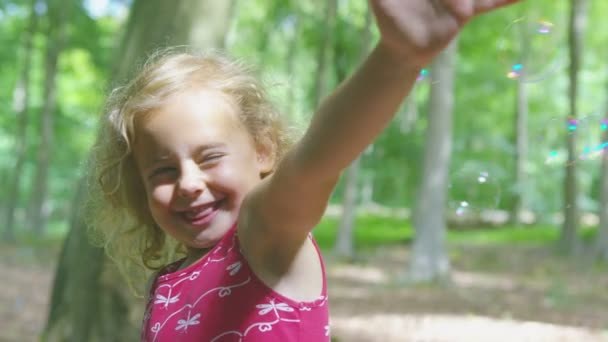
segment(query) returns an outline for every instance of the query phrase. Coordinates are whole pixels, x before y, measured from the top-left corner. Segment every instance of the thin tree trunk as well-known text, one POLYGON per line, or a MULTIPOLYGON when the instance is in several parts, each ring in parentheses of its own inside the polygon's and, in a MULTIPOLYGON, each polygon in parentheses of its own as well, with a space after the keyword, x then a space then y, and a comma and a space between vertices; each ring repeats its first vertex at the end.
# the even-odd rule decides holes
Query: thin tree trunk
MULTIPOLYGON (((44 339, 54 341, 132 341, 138 339, 140 319, 133 321, 132 317, 141 317, 143 305, 135 300, 116 269, 100 249, 92 246, 88 241, 84 219, 80 214, 79 205, 86 194, 84 178, 78 184, 68 236, 64 244, 56 271, 50 307, 44 339)), ((160 47, 188 44, 195 48, 222 48, 230 17, 232 1, 173 0, 134 0, 122 44, 117 50, 115 61, 112 85, 131 76, 138 62, 160 47), (204 25, 209 25, 206 30, 202 30, 204 25)))
POLYGON ((51 162, 54 133, 54 117, 56 109, 56 81, 59 57, 64 48, 66 37, 66 26, 65 19, 72 5, 69 1, 67 6, 59 7, 59 3, 53 0, 49 0, 47 4, 49 20, 49 32, 47 40, 45 63, 44 101, 41 116, 41 137, 38 148, 35 177, 31 195, 32 201, 30 209, 30 226, 39 236, 44 234, 49 211, 47 200, 50 160, 51 162))
MULTIPOLYGON (((355 228, 357 199, 358 185, 358 176, 360 172, 360 156, 354 160, 346 171, 345 188, 343 203, 343 210, 339 227, 336 244, 334 251, 337 256, 352 260, 355 256, 354 239, 353 233, 355 228)), ((362 61, 369 53, 371 41, 371 10, 366 11, 365 21, 362 38, 363 37, 359 60, 362 61)), ((341 74, 340 81, 344 78, 341 74)))
POLYGON ((360 166, 360 158, 356 158, 350 165, 346 172, 345 186, 342 209, 342 213, 338 230, 336 244, 334 250, 334 254, 339 257, 349 260, 353 260, 355 256, 354 237, 353 235, 355 226, 357 201, 357 183, 360 166))
POLYGON ((328 0, 326 9, 325 10, 324 28, 321 37, 321 41, 318 52, 317 59, 317 71, 315 83, 315 108, 320 103, 323 97, 327 94, 328 85, 327 74, 328 76, 327 65, 328 61, 331 57, 327 55, 331 52, 330 46, 333 38, 333 28, 335 24, 335 19, 337 11, 337 0, 328 0))
POLYGON ((15 212, 19 202, 21 178, 23 172, 23 168, 27 155, 27 133, 30 89, 30 76, 32 60, 32 55, 33 37, 37 29, 38 17, 35 10, 35 0, 31 0, 28 26, 24 32, 23 64, 20 75, 15 87, 13 98, 14 111, 17 118, 17 129, 15 133, 15 163, 8 186, 8 190, 7 194, 8 204, 6 209, 4 237, 4 241, 15 241, 15 235, 14 228, 15 220, 15 212))
MULTIPOLYGON (((602 159, 600 181, 600 209, 599 214, 600 220, 598 229, 599 231, 597 241, 597 253, 600 259, 608 261, 608 147, 604 147, 602 154, 602 159)), ((608 143, 608 128, 602 134, 601 144, 608 143)), ((607 98, 605 110, 608 110, 608 95, 607 98)), ((608 124, 608 120, 603 123, 608 124)))
MULTIPOLYGON (((526 83, 526 74, 517 79, 516 88, 516 97, 515 130, 514 134, 515 138, 515 189, 513 199, 513 205, 511 215, 511 222, 517 224, 521 223, 521 214, 526 205, 525 196, 525 188, 527 171, 526 168, 528 149, 528 132, 527 128, 528 122, 528 97, 526 83)), ((523 65, 528 65, 529 57, 530 38, 528 33, 528 29, 525 25, 520 27, 521 31, 519 34, 521 39, 522 61, 523 65)))
POLYGON ((296 116, 294 114, 295 106, 295 63, 297 55, 297 43, 299 38, 299 34, 300 20, 296 15, 294 19, 292 36, 290 38, 288 50, 287 55, 286 73, 290 78, 288 87, 287 102, 287 111, 292 119, 296 116))
POLYGON ((418 118, 418 113, 416 97, 416 91, 417 87, 415 85, 412 90, 408 96, 405 101, 403 113, 400 122, 400 132, 404 134, 410 133, 414 126, 418 118))
POLYGON ((371 172, 365 177, 364 178, 364 182, 362 191, 361 196, 361 202, 364 207, 373 204, 374 190, 374 174, 375 173, 371 172))
POLYGON ((458 41, 454 40, 446 50, 436 58, 431 67, 435 82, 432 83, 429 101, 428 127, 426 135, 422 178, 413 215, 415 234, 407 279, 412 282, 423 282, 445 279, 448 275, 450 266, 445 244, 446 227, 445 216, 448 175, 452 148, 454 87, 454 66, 456 59, 458 41))
MULTIPOLYGON (((559 248, 564 252, 570 254, 577 252, 578 246, 577 234, 579 222, 579 211, 577 198, 578 194, 577 164, 576 145, 576 134, 570 134, 567 140, 568 161, 566 164, 566 174, 564 182, 564 221, 559 242, 559 248)), ((578 108, 577 104, 578 96, 578 76, 581 63, 583 44, 583 36, 586 23, 586 18, 587 0, 571 0, 571 6, 569 36, 570 56, 569 85, 570 112, 567 119, 576 120, 578 116, 578 108)))
POLYGON ((526 169, 528 145, 527 133, 528 115, 528 99, 527 94, 526 85, 521 79, 517 81, 516 116, 515 131, 516 140, 515 163, 515 183, 516 187, 514 195, 511 217, 511 221, 516 224, 520 224, 522 211, 526 207, 525 203, 525 188, 527 173, 526 169))

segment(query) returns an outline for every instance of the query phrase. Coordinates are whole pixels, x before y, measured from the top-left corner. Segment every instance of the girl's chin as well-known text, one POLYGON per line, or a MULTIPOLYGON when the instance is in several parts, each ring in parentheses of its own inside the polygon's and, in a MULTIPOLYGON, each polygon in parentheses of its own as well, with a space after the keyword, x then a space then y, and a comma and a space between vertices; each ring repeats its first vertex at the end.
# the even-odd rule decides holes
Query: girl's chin
POLYGON ((232 225, 228 223, 224 224, 220 224, 220 222, 216 222, 216 224, 211 225, 202 230, 199 231, 195 238, 196 242, 193 244, 197 247, 194 248, 210 248, 219 242, 230 229, 232 225))

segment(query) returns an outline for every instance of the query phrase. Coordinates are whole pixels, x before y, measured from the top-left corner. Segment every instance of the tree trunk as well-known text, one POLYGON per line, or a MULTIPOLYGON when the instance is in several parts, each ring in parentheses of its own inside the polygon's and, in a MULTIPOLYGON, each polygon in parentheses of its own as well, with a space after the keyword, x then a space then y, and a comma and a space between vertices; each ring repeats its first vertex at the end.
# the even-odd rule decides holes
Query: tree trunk
MULTIPOLYGON (((515 152, 514 168, 515 174, 515 187, 513 197, 513 203, 511 215, 511 222, 517 224, 521 224, 521 214, 526 205, 525 199, 526 179, 527 172, 526 168, 528 149, 528 132, 527 128, 528 122, 528 97, 526 83, 526 74, 522 74, 517 80, 516 86, 515 123, 514 131, 516 151, 515 152)), ((519 34, 521 38, 521 64, 528 65, 529 60, 530 38, 527 25, 521 25, 519 34)))
POLYGON ((27 133, 30 89, 30 73, 31 69, 33 37, 37 29, 38 17, 35 10, 35 0, 31 0, 29 18, 29 22, 24 34, 23 63, 20 75, 15 87, 13 99, 14 109, 17 119, 17 129, 15 133, 15 163, 9 183, 7 193, 8 204, 6 210, 4 234, 3 239, 10 242, 15 241, 15 212, 19 202, 21 178, 23 172, 23 168, 27 155, 27 133))
POLYGON ((233 7, 234 0, 227 1, 191 0, 180 0, 170 1, 152 0, 148 1, 134 0, 127 24, 127 30, 121 44, 121 48, 116 50, 114 69, 112 75, 116 75, 114 82, 120 82, 129 78, 139 62, 145 61, 150 54, 164 47, 188 44, 196 48, 224 49, 225 36, 229 26, 229 20, 233 7))
POLYGON ((317 71, 315 83, 315 107, 318 106, 322 99, 327 93, 328 84, 327 75, 328 73, 327 68, 327 64, 330 57, 328 55, 331 51, 330 47, 332 42, 335 22, 335 19, 337 11, 337 0, 327 0, 327 7, 325 10, 325 23, 323 31, 321 34, 321 41, 318 52, 317 59, 317 71))
POLYGON ((520 78, 517 82, 516 113, 515 134, 516 140, 515 163, 515 189, 511 217, 511 221, 516 224, 521 224, 521 214, 525 206, 525 186, 527 179, 527 173, 526 169, 528 145, 527 133, 528 115, 528 101, 526 85, 520 78))
MULTIPOLYGON (((597 243, 597 251, 599 258, 605 261, 608 261, 608 147, 604 147, 601 155, 602 159, 600 181, 600 209, 599 213, 600 221, 598 229, 599 229, 597 243)), ((608 143, 608 128, 603 131, 601 143, 608 143)), ((602 123, 608 125, 608 117, 602 123)), ((608 97, 607 95, 606 110, 608 110, 608 97)))
MULTIPOLYGON (((579 214, 577 197, 578 195, 577 165, 576 144, 576 134, 569 134, 567 140, 567 145, 568 161, 566 164, 566 174, 564 182, 564 221, 559 242, 559 249, 568 254, 576 253, 578 246, 577 234, 579 222, 579 214)), ((577 104, 578 96, 578 77, 581 61, 583 45, 583 36, 586 23, 586 18, 587 0, 571 0, 571 6, 569 36, 570 67, 569 70, 569 85, 570 112, 567 119, 575 121, 578 116, 578 108, 577 104)))
POLYGON ((297 54, 297 43, 299 39, 300 24, 300 20, 297 16, 292 20, 294 21, 292 31, 292 35, 290 37, 288 50, 286 58, 287 61, 286 66, 286 74, 290 77, 287 92, 287 101, 286 108, 290 118, 295 118, 296 116, 294 112, 295 108, 295 76, 296 74, 295 69, 295 65, 297 54))
MULTIPOLYGON (((98 248, 91 248, 87 240, 87 231, 82 223, 83 219, 77 209, 72 216, 70 224, 71 228, 63 246, 55 274, 46 329, 43 336, 43 340, 59 341, 87 341, 96 340, 93 336, 105 341, 135 340, 137 336, 124 324, 117 324, 104 318, 102 306, 108 305, 113 317, 117 320, 128 321, 128 313, 123 304, 112 307, 113 300, 112 292, 117 290, 118 286, 103 286, 99 280, 103 269, 103 250, 98 248)), ((74 203, 83 203, 86 189, 82 179, 77 189, 74 203)))
MULTIPOLYGON (((63 247, 55 276, 50 308, 44 335, 44 339, 54 341, 132 341, 138 339, 143 304, 135 300, 116 269, 101 250, 92 246, 87 239, 85 221, 80 215, 79 205, 85 195, 85 179, 79 183, 68 235, 63 247)), ((168 45, 189 45, 195 48, 214 48, 223 47, 224 37, 229 23, 232 1, 170 0, 135 0, 128 21, 124 38, 116 56, 112 85, 131 76, 137 63, 158 48, 168 45), (202 27, 208 25, 207 30, 202 27)))
POLYGON ((357 201, 357 184, 360 167, 360 158, 356 158, 346 171, 345 186, 343 201, 341 218, 337 234, 336 244, 334 250, 334 254, 339 257, 352 261, 355 256, 354 238, 353 234, 355 226, 357 201))
MULTIPOLYGON (((358 183, 358 176, 360 172, 360 156, 350 164, 346 172, 344 197, 342 206, 343 210, 338 231, 337 239, 334 251, 337 256, 351 260, 355 258, 354 238, 353 233, 355 228, 356 214, 358 183)), ((363 37, 359 60, 362 61, 368 54, 370 49, 371 35, 371 10, 367 10, 366 14, 362 37, 363 37)), ((345 78, 341 77, 340 81, 345 78)))
POLYGON ((364 176, 363 187, 361 193, 361 202, 364 207, 369 206, 373 204, 374 190, 374 174, 375 173, 371 172, 365 177, 364 176))
POLYGON ((30 227, 39 236, 44 234, 49 211, 47 200, 49 173, 49 167, 52 156, 52 152, 54 133, 54 117, 56 109, 56 81, 59 57, 63 50, 66 38, 66 29, 65 18, 70 10, 71 3, 60 8, 56 1, 50 0, 47 3, 49 22, 45 62, 44 101, 41 113, 41 128, 36 165, 36 169, 33 188, 32 188, 30 212, 30 227))
POLYGON ((422 178, 413 215, 415 234, 407 279, 412 282, 421 282, 441 280, 448 276, 450 266, 445 245, 446 225, 445 221, 446 193, 452 146, 454 81, 454 66, 457 55, 457 40, 454 40, 446 50, 436 58, 431 67, 434 79, 431 87, 428 120, 428 127, 426 135, 422 178))
POLYGON ((400 132, 404 134, 410 133, 414 126, 418 118, 418 111, 417 106, 416 91, 417 87, 415 85, 412 89, 405 101, 403 113, 400 122, 400 132))

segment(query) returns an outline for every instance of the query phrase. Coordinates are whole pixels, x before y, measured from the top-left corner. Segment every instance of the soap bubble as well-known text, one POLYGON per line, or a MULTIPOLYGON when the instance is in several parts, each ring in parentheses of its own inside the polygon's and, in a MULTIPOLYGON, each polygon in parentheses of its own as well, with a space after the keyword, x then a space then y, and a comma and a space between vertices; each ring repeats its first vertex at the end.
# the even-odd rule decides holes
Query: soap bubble
POLYGON ((461 218, 470 217, 479 217, 484 210, 492 210, 497 208, 501 197, 501 187, 498 179, 486 170, 470 167, 463 168, 452 174, 449 181, 448 208, 450 215, 454 215, 461 218))
POLYGON ((602 132, 608 127, 604 127, 606 120, 602 119, 600 115, 596 114, 582 115, 580 118, 554 117, 544 124, 537 136, 538 141, 533 142, 539 146, 544 165, 562 166, 570 164, 597 160, 606 148, 605 144, 602 140, 602 132), (576 144, 575 157, 571 160, 568 159, 567 150, 567 140, 570 135, 576 140, 576 144))
POLYGON ((516 20, 507 26, 503 35, 498 41, 498 47, 501 61, 505 69, 505 74, 508 78, 525 82, 535 82, 540 81, 555 74, 560 68, 561 59, 559 54, 562 50, 560 47, 560 35, 555 24, 547 19, 532 19, 524 17, 516 20))

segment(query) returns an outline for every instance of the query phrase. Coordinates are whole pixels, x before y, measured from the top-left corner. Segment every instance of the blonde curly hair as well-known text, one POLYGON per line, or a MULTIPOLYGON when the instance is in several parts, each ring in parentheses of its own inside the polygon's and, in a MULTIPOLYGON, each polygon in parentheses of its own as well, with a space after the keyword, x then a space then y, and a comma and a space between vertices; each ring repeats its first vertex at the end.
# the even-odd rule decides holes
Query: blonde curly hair
POLYGON ((104 117, 100 124, 97 139, 91 153, 88 168, 88 196, 85 217, 95 243, 104 247, 108 256, 113 260, 133 288, 134 278, 139 275, 147 277, 151 271, 156 270, 184 253, 184 246, 164 234, 152 217, 145 198, 145 189, 137 171, 132 151, 135 119, 159 108, 172 95, 195 87, 220 91, 233 99, 240 109, 239 117, 256 144, 273 152, 276 163, 281 159, 294 141, 297 131, 290 127, 270 102, 260 82, 256 78, 252 69, 241 62, 234 61, 218 53, 197 54, 169 49, 157 53, 148 60, 134 79, 125 86, 114 89, 108 97, 104 117))

